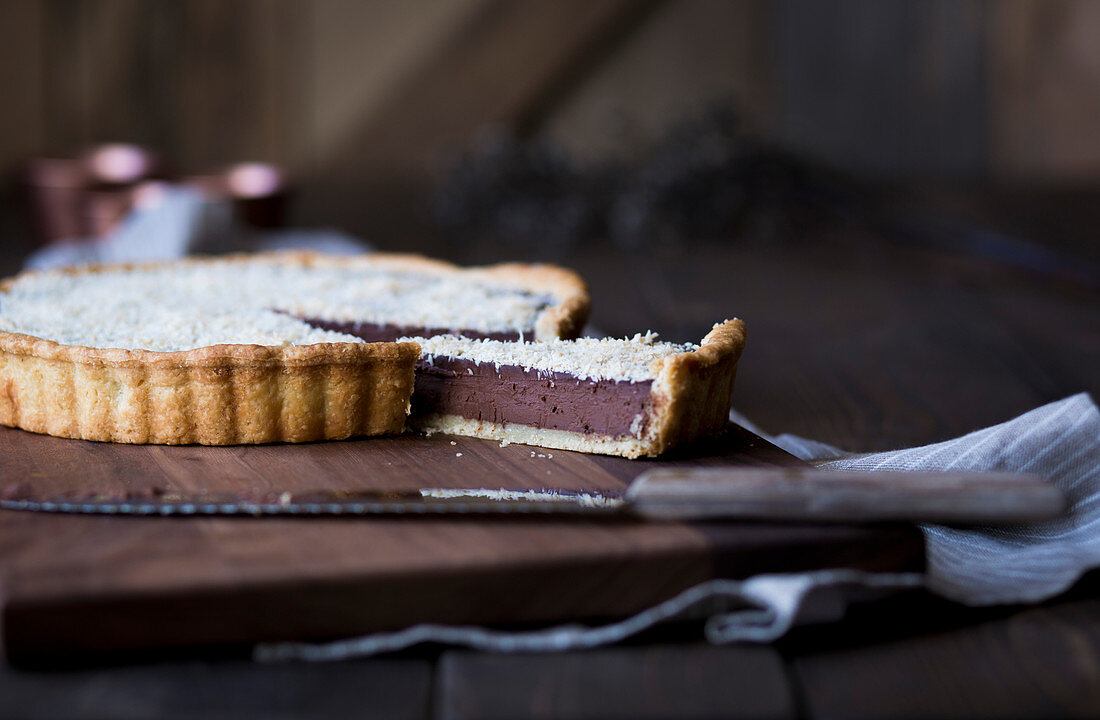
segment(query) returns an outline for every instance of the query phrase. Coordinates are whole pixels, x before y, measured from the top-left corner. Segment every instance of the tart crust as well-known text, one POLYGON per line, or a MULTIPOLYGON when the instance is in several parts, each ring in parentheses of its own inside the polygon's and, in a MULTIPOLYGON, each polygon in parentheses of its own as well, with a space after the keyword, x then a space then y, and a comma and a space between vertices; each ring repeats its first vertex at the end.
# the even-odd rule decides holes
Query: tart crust
POLYGON ((93 348, 65 345, 21 334, 0 333, 0 424, 61 437, 129 443, 226 445, 277 442, 301 442, 395 433, 403 431, 419 350, 417 343, 328 343, 279 347, 252 345, 219 345, 174 352, 93 348))
POLYGON ((649 408, 636 433, 619 436, 539 428, 527 425, 491 422, 447 414, 413 415, 409 423, 420 431, 464 435, 515 443, 627 457, 658 456, 674 446, 716 433, 727 425, 738 361, 745 345, 746 331, 744 323, 737 318, 716 325, 702 341, 699 349, 654 360, 650 367, 655 375, 651 388, 649 408))
MULTIPOLYGON (((404 431, 420 349, 416 342, 326 343, 280 346, 225 344, 171 352, 67 345, 29 335, 0 331, 0 424, 61 437, 129 443, 222 445, 333 440, 359 435, 395 434, 404 431)), ((554 295, 557 302, 540 314, 535 335, 548 338, 575 336, 583 325, 589 308, 586 287, 574 273, 548 265, 506 265, 464 269, 444 262, 412 255, 375 254, 338 258, 312 253, 276 253, 191 259, 161 263, 92 266, 64 271, 72 274, 210 262, 242 262, 274 257, 284 262, 310 266, 326 263, 432 274, 461 273, 471 278, 483 277, 554 295)), ((8 291, 14 278, 0 283, 0 291, 8 291)))

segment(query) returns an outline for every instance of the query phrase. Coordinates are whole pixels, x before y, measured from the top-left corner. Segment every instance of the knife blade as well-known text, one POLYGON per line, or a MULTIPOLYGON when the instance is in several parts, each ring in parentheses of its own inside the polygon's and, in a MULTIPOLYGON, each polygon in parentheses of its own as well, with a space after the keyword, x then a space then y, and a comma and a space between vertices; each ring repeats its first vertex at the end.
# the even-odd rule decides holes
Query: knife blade
POLYGON ((805 469, 715 468, 700 469, 657 469, 640 474, 623 493, 477 488, 426 488, 412 492, 337 491, 325 490, 254 497, 164 495, 132 498, 62 497, 43 500, 14 497, 0 498, 0 509, 28 511, 146 516, 181 515, 321 516, 486 515, 622 516, 651 520, 791 520, 821 522, 865 522, 892 521, 991 524, 1042 520, 1058 516, 1065 508, 1065 497, 1058 488, 1036 476, 998 472, 845 472, 805 469))

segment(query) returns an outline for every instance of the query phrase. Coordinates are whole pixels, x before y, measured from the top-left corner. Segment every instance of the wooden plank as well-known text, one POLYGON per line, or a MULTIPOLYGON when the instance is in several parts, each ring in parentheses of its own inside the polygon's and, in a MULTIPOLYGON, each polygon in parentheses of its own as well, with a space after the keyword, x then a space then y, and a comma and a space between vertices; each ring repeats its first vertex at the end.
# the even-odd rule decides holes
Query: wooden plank
POLYGON ((352 136, 401 91, 399 86, 426 64, 484 4, 485 0, 411 0, 399 3, 357 0, 318 0, 310 4, 307 16, 308 48, 304 61, 309 81, 309 105, 308 134, 315 158, 326 158, 328 162, 306 169, 322 173, 330 162, 337 166, 348 161, 341 155, 344 138, 352 136))
POLYGON ((1100 95, 1095 90, 1100 81, 1100 49, 1095 40, 1100 21, 1100 6, 1086 0, 1011 0, 990 5, 990 109, 994 171, 1005 178, 1036 180, 1050 178, 1065 180, 1093 180, 1100 165, 1100 139, 1095 131, 1096 118, 1100 116, 1100 95))
POLYGON ((47 40, 44 85, 46 95, 48 148, 51 153, 74 153, 94 142, 119 140, 163 146, 170 141, 170 130, 165 123, 170 114, 167 93, 154 92, 150 81, 157 77, 161 88, 171 82, 171 75, 165 72, 165 58, 173 56, 178 48, 171 41, 179 37, 173 32, 163 35, 164 25, 150 27, 144 24, 149 18, 160 17, 170 29, 181 27, 171 8, 162 2, 141 3, 130 0, 109 0, 99 3, 80 3, 63 0, 50 0, 44 5, 47 40), (159 41, 150 48, 148 43, 153 37, 159 41))
MULTIPOLYGON (((445 165, 475 140, 478 131, 490 126, 509 128, 535 121, 597 52, 601 45, 616 37, 623 22, 635 16, 644 5, 630 0, 537 0, 519 3, 503 0, 463 3, 460 17, 453 7, 428 24, 433 32, 412 31, 411 40, 429 44, 416 53, 393 51, 384 54, 401 62, 399 78, 380 77, 377 69, 367 77, 382 88, 359 107, 340 111, 342 134, 319 137, 309 185, 301 198, 301 215, 305 223, 331 223, 334 217, 352 232, 363 232, 393 248, 407 242, 410 234, 426 235, 436 231, 424 211, 433 182, 445 165)), ((373 52, 339 53, 339 58, 369 58, 373 52)), ((328 87, 331 98, 332 80, 319 79, 319 87, 328 87)), ((319 61, 337 53, 321 50, 319 61)))
POLYGON ((9 660, 19 662, 148 648, 247 643, 265 640, 334 638, 428 622, 454 623, 543 622, 590 616, 629 614, 709 577, 710 568, 705 540, 689 528, 664 529, 626 528, 590 523, 383 520, 187 521, 22 517, 4 520, 5 534, 22 548, 23 561, 4 568, 4 641, 9 660), (81 546, 96 545, 81 558, 81 546))
POLYGON ((571 69, 577 55, 587 50, 613 30, 634 4, 626 0, 566 1, 541 0, 524 3, 492 1, 474 11, 453 36, 445 41, 368 117, 320 160, 332 171, 337 163, 344 172, 363 178, 375 173, 424 179, 437 168, 445 153, 463 148, 478 128, 497 123, 507 125, 531 112, 571 69))
POLYGON ((305 33, 301 6, 288 0, 227 3, 193 0, 178 2, 159 0, 105 0, 93 4, 52 0, 44 7, 47 44, 44 76, 47 146, 52 153, 71 152, 95 142, 124 141, 147 144, 175 161, 180 170, 194 171, 245 159, 291 161, 301 156, 298 139, 307 109, 300 57, 305 33))
POLYGON ((880 176, 929 175, 981 178, 987 164, 985 6, 977 0, 912 3, 905 0, 883 0, 871 3, 850 0, 825 4, 804 0, 785 0, 775 5, 776 81, 780 98, 776 130, 779 139, 842 168, 880 176))
POLYGON ((733 104, 750 130, 768 136, 773 126, 778 98, 772 54, 772 8, 763 0, 729 0, 717 3, 706 0, 679 0, 659 3, 640 25, 602 62, 589 68, 567 94, 563 94, 536 130, 538 137, 565 149, 585 164, 611 160, 639 161, 638 153, 666 133, 669 127, 717 102, 733 104))
POLYGON ((798 715, 782 661, 771 647, 715 647, 703 645, 655 645, 542 655, 497 655, 455 651, 445 653, 440 660, 435 695, 437 716, 449 720, 500 720, 529 717, 554 717, 563 720, 593 718, 630 718, 640 720, 663 718, 704 719, 794 718, 798 715))
POLYGON ((324 443, 228 446, 167 446, 100 443, 51 437, 9 428, 0 428, 0 490, 7 499, 96 496, 141 500, 161 495, 229 494, 245 498, 337 488, 347 491, 408 492, 427 487, 489 487, 620 493, 637 474, 652 468, 721 467, 805 467, 801 461, 732 423, 725 432, 673 450, 659 459, 630 460, 625 458, 546 449, 456 436, 410 434, 324 443))
MULTIPOLYGON (((540 517, 304 519, 80 517, 4 511, 0 516, 0 584, 3 588, 3 636, 9 653, 18 657, 208 643, 244 643, 267 639, 334 637, 430 621, 457 623, 534 622, 583 617, 616 617, 635 612, 721 571, 736 576, 759 568, 792 569, 821 563, 897 569, 920 563, 921 543, 915 530, 783 525, 756 523, 709 526, 540 517)), ((662 461, 634 461, 463 438, 408 436, 292 446, 206 447, 141 447, 65 440, 0 429, 0 464, 5 498, 100 495, 141 498, 157 494, 232 493, 246 497, 323 489, 411 491, 424 486, 581 490, 616 493, 645 466, 694 464, 753 465, 799 462, 761 442, 749 445, 742 434, 662 461)))
POLYGON ((73 669, 44 672, 21 671, 0 665, 0 718, 71 720, 108 717, 122 719, 152 717, 183 720, 200 717, 219 718, 276 718, 281 720, 370 716, 398 720, 428 720, 429 715, 432 669, 427 659, 389 659, 327 664, 296 664, 260 665, 244 660, 170 662, 110 668, 73 669))
POLYGON ((85 58, 85 36, 82 32, 84 12, 88 5, 60 0, 45 0, 43 6, 44 44, 42 73, 44 117, 45 151, 51 154, 65 154, 77 150, 89 141, 85 128, 87 124, 87 76, 89 68, 85 58))
POLYGON ((0 47, 4 48, 4 60, 0 65, 0 88, 3 88, 4 110, 0 115, 0 168, 5 173, 0 178, 0 190, 10 182, 10 168, 43 150, 44 136, 43 64, 44 60, 43 7, 37 0, 16 0, 0 5, 0 47))
POLYGON ((175 155, 191 170, 245 160, 288 162, 301 157, 302 131, 307 111, 305 79, 302 72, 306 8, 295 2, 262 0, 228 3, 211 0, 188 0, 182 11, 183 28, 177 34, 181 52, 167 72, 178 92, 170 101, 177 118, 173 126, 175 155))
POLYGON ((997 718, 1095 717, 1100 705, 1100 601, 1089 599, 1052 607, 1027 610, 1010 617, 986 621, 975 625, 921 636, 841 650, 808 653, 793 660, 794 679, 801 687, 809 718, 871 718, 888 717, 997 718))

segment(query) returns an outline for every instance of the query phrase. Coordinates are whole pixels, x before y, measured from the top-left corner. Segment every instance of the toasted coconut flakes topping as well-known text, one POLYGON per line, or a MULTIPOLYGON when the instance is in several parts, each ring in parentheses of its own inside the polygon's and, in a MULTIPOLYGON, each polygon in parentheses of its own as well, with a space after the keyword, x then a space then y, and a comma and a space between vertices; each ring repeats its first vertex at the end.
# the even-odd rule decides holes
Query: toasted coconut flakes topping
POLYGON ((511 365, 547 373, 562 372, 584 379, 603 379, 635 382, 655 379, 655 375, 651 367, 653 361, 673 355, 698 350, 698 345, 658 342, 656 333, 648 332, 627 339, 587 338, 541 342, 505 342, 494 340, 477 340, 451 335, 443 335, 430 338, 406 338, 420 343, 424 360, 432 364, 437 356, 467 359, 479 363, 490 363, 497 366, 511 365))
POLYGON ((326 342, 362 342, 347 334, 316 329, 290 316, 423 327, 461 328, 483 332, 513 332, 533 328, 540 312, 555 301, 550 296, 532 294, 524 289, 461 275, 436 275, 373 269, 352 264, 330 266, 322 263, 306 266, 271 258, 259 258, 246 261, 187 263, 168 267, 83 273, 53 271, 20 276, 0 297, 0 329, 46 338, 64 344, 104 348, 113 347, 171 351, 221 344, 293 345, 326 342))

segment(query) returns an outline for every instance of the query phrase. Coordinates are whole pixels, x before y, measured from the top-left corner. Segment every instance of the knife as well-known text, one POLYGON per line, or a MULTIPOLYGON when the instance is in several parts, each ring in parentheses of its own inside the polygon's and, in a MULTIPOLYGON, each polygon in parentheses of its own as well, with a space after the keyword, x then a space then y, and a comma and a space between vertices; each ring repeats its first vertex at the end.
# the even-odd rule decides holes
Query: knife
POLYGON ((998 472, 845 472, 808 469, 712 468, 702 469, 665 468, 642 472, 623 493, 610 493, 478 488, 427 488, 412 492, 341 491, 325 490, 252 497, 164 494, 130 498, 62 497, 44 500, 9 497, 0 499, 0 509, 111 515, 251 515, 255 516, 402 515, 514 515, 621 516, 651 520, 795 520, 821 522, 863 522, 894 521, 992 524, 1053 519, 1065 510, 1065 497, 1058 488, 1036 476, 998 472))

